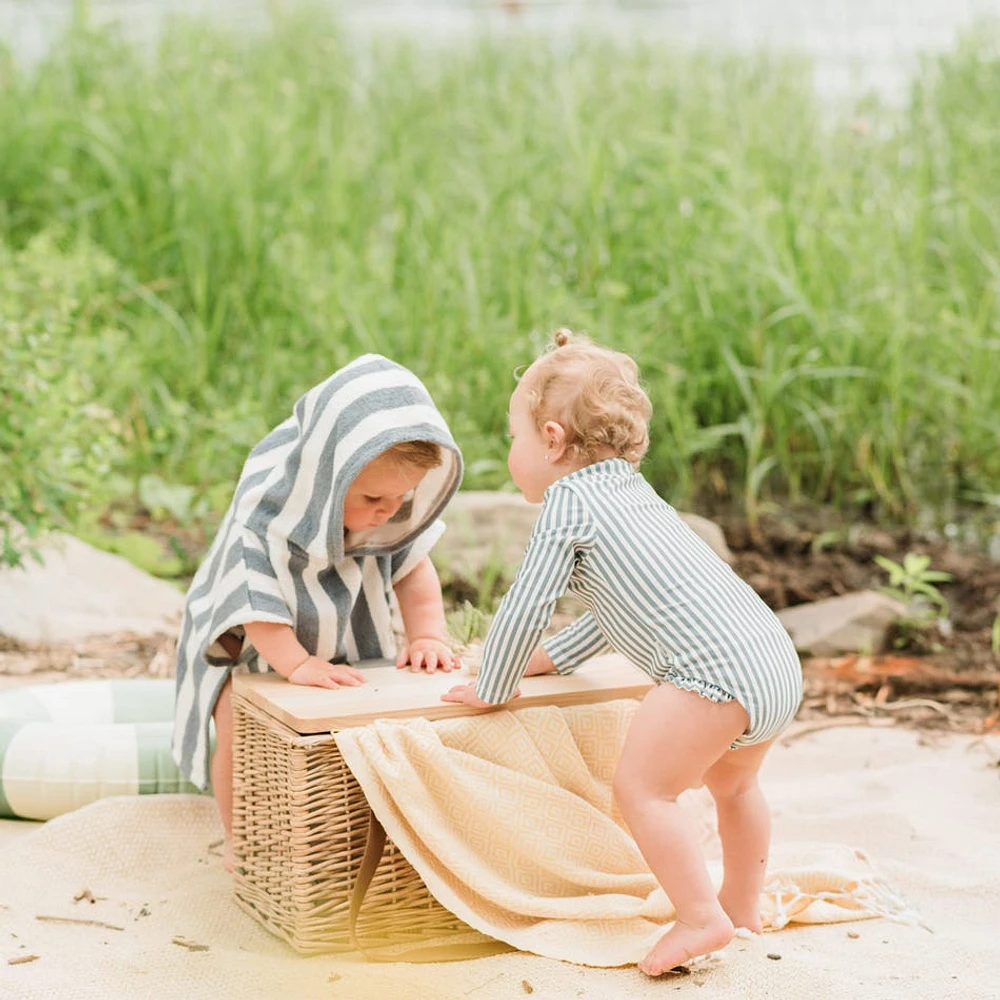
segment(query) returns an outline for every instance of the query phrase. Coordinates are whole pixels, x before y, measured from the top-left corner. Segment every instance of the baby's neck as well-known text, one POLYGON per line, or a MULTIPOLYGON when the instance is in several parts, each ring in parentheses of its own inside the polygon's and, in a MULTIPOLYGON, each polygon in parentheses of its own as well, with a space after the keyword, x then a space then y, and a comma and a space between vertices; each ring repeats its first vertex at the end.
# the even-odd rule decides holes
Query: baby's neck
POLYGON ((600 449, 592 460, 585 464, 593 464, 618 457, 613 448, 609 446, 605 446, 604 448, 600 449))
POLYGON ((618 457, 613 448, 606 446, 597 451, 593 457, 587 457, 579 459, 578 461, 569 463, 574 471, 611 459, 618 457))

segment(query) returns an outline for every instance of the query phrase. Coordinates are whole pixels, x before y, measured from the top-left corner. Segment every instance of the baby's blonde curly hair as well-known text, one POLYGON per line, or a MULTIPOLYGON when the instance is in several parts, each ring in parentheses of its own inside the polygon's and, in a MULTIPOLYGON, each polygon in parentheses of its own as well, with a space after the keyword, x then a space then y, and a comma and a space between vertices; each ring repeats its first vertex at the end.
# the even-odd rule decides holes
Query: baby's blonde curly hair
POLYGON ((429 441, 415 440, 398 443, 386 450, 380 457, 384 461, 393 463, 399 466, 408 466, 419 469, 428 470, 442 465, 441 447, 437 444, 429 441))
POLYGON ((594 462, 607 447, 616 455, 637 467, 649 446, 648 422, 651 414, 651 404, 639 381, 639 371, 636 362, 626 354, 597 345, 585 337, 564 328, 554 333, 552 345, 524 373, 521 382, 532 418, 539 429, 550 419, 564 426, 568 451, 588 462, 594 462))

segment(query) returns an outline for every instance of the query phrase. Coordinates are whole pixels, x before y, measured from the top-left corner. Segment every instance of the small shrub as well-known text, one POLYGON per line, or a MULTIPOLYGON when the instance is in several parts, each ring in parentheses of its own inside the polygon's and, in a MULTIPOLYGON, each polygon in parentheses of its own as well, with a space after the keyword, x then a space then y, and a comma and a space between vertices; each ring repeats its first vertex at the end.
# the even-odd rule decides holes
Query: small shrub
POLYGON ((18 253, 0 245, 0 513, 0 564, 19 565, 26 554, 37 554, 36 541, 47 529, 70 526, 82 506, 98 492, 120 450, 116 416, 96 403, 91 377, 110 361, 113 331, 96 328, 95 309, 103 294, 115 286, 117 267, 108 257, 84 243, 63 251, 53 235, 42 235, 18 253))
POLYGON ((889 573, 889 584, 880 588, 882 592, 902 602, 906 608, 905 616, 897 623, 896 648, 919 647, 926 644, 926 630, 933 627, 942 635, 948 635, 952 630, 948 602, 936 585, 952 580, 951 574, 931 569, 929 556, 910 552, 906 554, 901 564, 878 554, 874 558, 876 563, 889 573))

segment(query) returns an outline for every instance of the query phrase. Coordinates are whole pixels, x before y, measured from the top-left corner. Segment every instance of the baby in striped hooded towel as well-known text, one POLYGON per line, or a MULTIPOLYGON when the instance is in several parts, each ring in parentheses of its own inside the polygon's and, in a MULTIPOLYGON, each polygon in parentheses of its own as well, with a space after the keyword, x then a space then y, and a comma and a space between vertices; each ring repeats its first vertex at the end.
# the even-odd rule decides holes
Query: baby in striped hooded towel
POLYGON ((440 583, 428 553, 445 529, 438 517, 461 483, 462 456, 445 422, 422 383, 409 370, 379 355, 365 355, 339 370, 299 399, 291 416, 269 433, 250 453, 221 526, 188 591, 178 648, 173 754, 182 772, 200 789, 212 785, 226 833, 226 867, 231 869, 232 772, 231 673, 236 666, 252 671, 274 670, 292 683, 332 688, 364 683, 364 675, 349 663, 383 657, 415 670, 450 670, 461 665, 448 642, 440 583), (407 639, 398 653, 391 621, 391 592, 395 591, 407 639), (215 720, 215 752, 211 752, 210 723, 215 720))

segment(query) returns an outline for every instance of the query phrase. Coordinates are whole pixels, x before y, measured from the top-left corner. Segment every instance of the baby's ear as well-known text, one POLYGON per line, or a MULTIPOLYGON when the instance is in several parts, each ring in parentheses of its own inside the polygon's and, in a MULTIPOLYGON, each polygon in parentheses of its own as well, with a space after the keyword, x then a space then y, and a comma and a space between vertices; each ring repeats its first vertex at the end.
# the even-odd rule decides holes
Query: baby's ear
POLYGON ((542 428, 542 435, 547 447, 551 461, 558 462, 563 458, 567 449, 566 441, 567 437, 564 425, 552 420, 545 422, 542 428))

